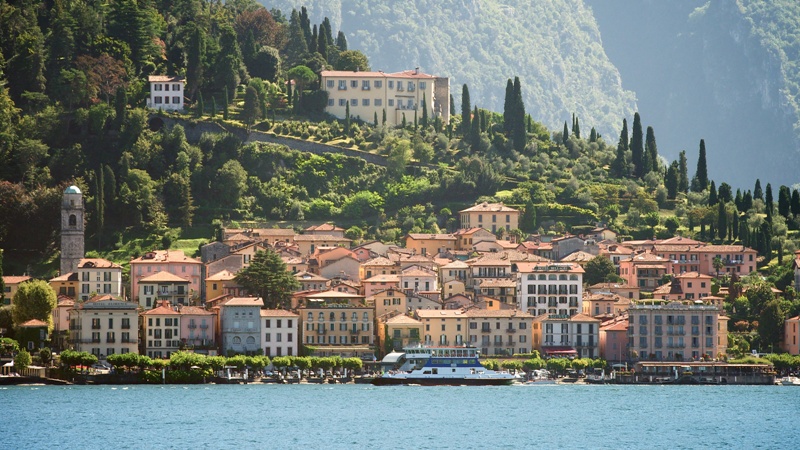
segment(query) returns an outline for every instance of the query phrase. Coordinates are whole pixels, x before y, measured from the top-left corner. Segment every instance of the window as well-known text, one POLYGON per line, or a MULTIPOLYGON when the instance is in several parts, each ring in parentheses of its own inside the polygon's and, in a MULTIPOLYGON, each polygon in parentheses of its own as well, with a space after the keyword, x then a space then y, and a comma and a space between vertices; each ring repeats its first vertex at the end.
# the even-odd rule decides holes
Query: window
POLYGON ((180 84, 173 84, 172 86, 172 90, 175 91, 179 91, 180 89, 180 84))
POLYGON ((351 80, 350 86, 353 88, 357 88, 358 86, 358 81, 356 80, 351 80))
POLYGON ((350 105, 351 107, 355 107, 358 106, 358 99, 351 99, 350 101, 350 105))
POLYGON ((344 80, 339 80, 338 89, 341 90, 346 90, 347 88, 346 81, 344 80))
POLYGON ((362 106, 370 106, 370 100, 368 99, 363 99, 362 102, 362 106))
POLYGON ((407 83, 408 87, 408 91, 414 91, 415 87, 415 86, 414 82, 410 81, 407 83))
POLYGON ((382 88, 382 80, 375 80, 373 83, 375 88, 382 88))
POLYGON ((154 103, 157 104, 161 104, 162 102, 162 98, 161 96, 158 96, 154 97, 154 103))
POLYGON ((388 83, 388 87, 389 89, 393 89, 394 88, 394 84, 395 84, 393 80, 389 80, 388 83))
POLYGON ((327 88, 333 88, 335 84, 334 80, 327 80, 326 84, 327 88))
POLYGON ((424 89, 422 90, 426 89, 426 81, 425 83, 424 81, 419 83, 419 89, 424 89))
POLYGON ((153 85, 154 89, 152 90, 157 91, 162 91, 162 89, 163 89, 161 84, 155 84, 153 85))
POLYGON ((362 80, 362 90, 369 90, 370 88, 370 84, 369 80, 362 80))
POLYGON ((265 336, 265 342, 271 342, 271 333, 266 333, 265 336))
POLYGON ((164 102, 165 104, 169 104, 170 102, 170 98, 169 96, 165 96, 164 98, 164 102))
POLYGON ((394 99, 388 99, 388 105, 389 107, 393 107, 394 105, 394 99))
POLYGON ((334 106, 335 103, 334 99, 328 99, 328 105, 329 107, 334 106))
POLYGON ((180 102, 180 97, 178 96, 173 96, 173 104, 179 104, 180 102))
POLYGON ((344 99, 339 99, 339 106, 346 106, 346 100, 344 99))

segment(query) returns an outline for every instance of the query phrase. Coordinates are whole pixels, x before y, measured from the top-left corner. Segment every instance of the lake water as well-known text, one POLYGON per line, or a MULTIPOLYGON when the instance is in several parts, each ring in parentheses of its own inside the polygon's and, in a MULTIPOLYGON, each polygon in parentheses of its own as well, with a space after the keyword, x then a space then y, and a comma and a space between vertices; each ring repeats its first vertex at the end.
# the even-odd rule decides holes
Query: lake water
POLYGON ((569 385, 482 387, 373 387, 366 385, 320 385, 138 386, 24 386, 0 388, 0 449, 79 448, 213 448, 327 449, 332 448, 462 449, 505 448, 669 448, 796 449, 800 444, 800 388, 777 386, 613 386, 569 385))

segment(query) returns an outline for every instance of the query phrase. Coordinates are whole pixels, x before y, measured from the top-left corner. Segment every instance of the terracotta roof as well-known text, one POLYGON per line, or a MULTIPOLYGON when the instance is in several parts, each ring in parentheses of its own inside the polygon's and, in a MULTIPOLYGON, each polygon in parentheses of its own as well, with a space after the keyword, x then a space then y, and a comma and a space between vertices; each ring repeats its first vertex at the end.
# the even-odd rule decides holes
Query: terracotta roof
POLYGON ((601 331, 627 331, 629 327, 629 323, 628 320, 621 320, 612 323, 608 325, 601 325, 601 331))
POLYGON ((57 306, 61 307, 62 306, 74 306, 75 302, 72 298, 63 295, 59 295, 57 303, 57 306))
POLYGON ((120 265, 108 260, 100 258, 84 258, 79 260, 78 268, 117 268, 121 269, 121 265, 120 265))
POLYGON ((695 240, 688 238, 680 236, 674 236, 674 237, 662 240, 657 243, 662 244, 676 244, 701 245, 705 242, 695 240))
POLYGON ((458 260, 456 260, 441 266, 441 269, 466 269, 470 267, 466 262, 458 260))
POLYGON ((630 261, 639 262, 669 262, 669 260, 656 255, 652 253, 642 253, 632 257, 630 261))
POLYGON ((399 283, 400 279, 400 276, 395 274, 380 274, 371 277, 363 281, 363 283, 387 282, 392 282, 399 283))
POLYGON ((414 233, 409 233, 406 237, 416 240, 456 240, 456 237, 452 234, 436 234, 414 233))
POLYGON ((467 316, 473 318, 532 318, 535 316, 516 309, 500 310, 471 309, 465 312, 467 316))
POLYGON ((341 292, 329 290, 304 296, 309 299, 325 299, 338 298, 357 299, 362 298, 365 296, 345 292, 341 292))
POLYGON ((234 297, 224 303, 224 306, 254 306, 263 307, 265 302, 259 297, 234 297))
POLYGON ((658 270, 662 269, 666 270, 666 266, 662 264, 640 264, 635 266, 639 269, 658 269, 658 270))
POLYGON ((480 227, 474 227, 466 229, 461 229, 452 234, 457 236, 468 235, 470 235, 480 231, 484 231, 487 233, 491 234, 491 232, 480 227))
POLYGON ((756 252, 756 250, 740 245, 716 245, 708 244, 708 245, 696 248, 698 252, 709 253, 737 253, 752 252, 756 252))
POLYGON ((169 301, 161 301, 158 306, 152 309, 146 311, 141 314, 143 315, 180 315, 180 313, 170 306, 169 301))
POLYGON ((420 309, 415 312, 421 319, 462 317, 467 317, 464 311, 459 309, 453 310, 432 310, 420 309))
POLYGON ((589 261, 595 257, 596 255, 591 254, 587 252, 581 251, 576 251, 562 258, 559 262, 585 262, 589 261))
POLYGON ((190 281, 181 277, 165 271, 161 271, 151 275, 140 279, 140 283, 165 282, 190 283, 188 282, 190 281))
POLYGON ((479 283, 479 287, 516 287, 516 282, 512 279, 508 278, 502 279, 504 278, 491 278, 487 279, 481 279, 479 283))
POLYGON ((365 78, 411 78, 434 79, 437 77, 413 70, 408 70, 400 72, 390 73, 385 73, 381 71, 331 71, 327 70, 320 73, 321 77, 342 77, 365 78))
POLYGON ((344 229, 336 226, 333 224, 326 223, 318 225, 313 225, 308 227, 303 231, 341 231, 341 232, 345 231, 344 229))
POLYGON ((201 307, 193 306, 182 306, 179 311, 181 315, 214 315, 214 313, 205 309, 201 307))
POLYGON ((520 262, 516 264, 519 273, 532 273, 536 272, 549 273, 585 273, 584 269, 579 264, 572 262, 520 262))
POLYGON ((415 325, 422 325, 421 321, 418 320, 404 314, 399 314, 385 321, 386 324, 394 324, 415 325))
POLYGON ((261 317, 290 317, 295 318, 300 316, 290 311, 278 309, 263 309, 259 312, 261 317))
POLYGON ((227 270, 223 270, 219 272, 206 278, 206 281, 228 281, 233 280, 237 275, 227 270))
POLYGON ((380 256, 362 263, 362 267, 373 266, 396 266, 395 262, 394 262, 387 258, 382 256, 380 256))
POLYGON ((418 269, 414 269, 410 270, 404 270, 400 276, 407 277, 405 276, 414 277, 431 277, 431 276, 435 277, 436 275, 437 274, 431 272, 418 269))
POLYGON ((78 281, 78 276, 77 272, 68 272, 68 273, 55 277, 49 280, 51 282, 59 282, 74 281, 78 281))
POLYGON ((29 276, 4 276, 2 277, 4 284, 18 284, 33 279, 29 276))
POLYGON ((352 242, 351 240, 346 238, 329 235, 296 235, 294 239, 297 242, 323 241, 342 242, 352 242))
POLYGON ((602 288, 611 289, 637 289, 637 287, 621 283, 599 283, 589 286, 589 288, 594 289, 604 289, 602 288))
POLYGON ((600 323, 601 321, 600 320, 590 316, 582 313, 578 313, 569 318, 569 321, 578 322, 595 322, 600 323))
POLYGON ((329 281, 328 279, 319 275, 304 271, 294 273, 294 277, 299 281, 304 282, 316 281, 325 282, 329 281))
POLYGON ((31 319, 19 325, 20 327, 25 328, 31 328, 48 327, 47 323, 37 319, 31 319))
POLYGON ((148 76, 148 81, 152 83, 153 82, 183 82, 186 80, 182 77, 177 76, 155 75, 148 76))
POLYGON ((692 271, 694 272, 688 272, 678 275, 674 277, 680 279, 689 278, 696 279, 700 278, 707 279, 712 279, 713 277, 696 272, 692 271))
POLYGON ((518 210, 506 206, 501 203, 489 203, 485 202, 460 211, 461 212, 518 212, 518 210))

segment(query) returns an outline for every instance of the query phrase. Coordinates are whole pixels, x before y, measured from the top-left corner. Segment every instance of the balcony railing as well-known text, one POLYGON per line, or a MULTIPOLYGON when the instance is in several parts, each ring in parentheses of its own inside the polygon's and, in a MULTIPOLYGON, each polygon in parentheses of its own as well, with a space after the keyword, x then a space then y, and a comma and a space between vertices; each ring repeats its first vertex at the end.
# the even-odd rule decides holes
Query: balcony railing
POLYGON ((127 324, 123 323, 121 326, 122 329, 130 329, 131 327, 129 323, 127 324))
POLYGON ((96 330, 102 329, 100 328, 102 327, 98 324, 94 324, 91 327, 91 329, 96 330))
POLYGON ((209 327, 208 324, 201 324, 200 327, 202 329, 207 329, 209 327))
POLYGON ((514 328, 507 328, 506 331, 508 333, 514 333, 518 330, 514 328))
POLYGON ((190 323, 188 326, 188 328, 193 329, 197 328, 197 325, 194 323, 190 323))
POLYGON ((492 330, 489 328, 482 328, 481 331, 481 333, 491 333, 492 330))
POLYGON ((106 339, 106 343, 115 343, 116 341, 116 339, 112 337, 113 338, 108 338, 106 339))
POLYGON ((121 343, 131 343, 135 344, 139 342, 138 341, 137 339, 127 338, 122 338, 121 341, 121 343))
POLYGON ((351 329, 349 330, 350 334, 355 335, 359 334, 360 332, 360 330, 356 329, 351 329))

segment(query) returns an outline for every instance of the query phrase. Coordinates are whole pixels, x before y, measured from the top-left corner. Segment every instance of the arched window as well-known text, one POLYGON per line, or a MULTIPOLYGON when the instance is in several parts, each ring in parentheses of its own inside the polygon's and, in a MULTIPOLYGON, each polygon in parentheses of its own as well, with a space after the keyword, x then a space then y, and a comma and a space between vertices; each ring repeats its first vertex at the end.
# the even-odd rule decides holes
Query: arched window
POLYGON ((368 322, 369 320, 368 312, 364 312, 363 315, 363 320, 364 322, 368 322))
POLYGON ((324 314, 325 313, 321 312, 319 314, 319 321, 324 321, 324 314))
POLYGON ((345 312, 341 312, 340 317, 340 321, 345 322, 346 320, 346 314, 345 312))
POLYGON ((233 344, 238 345, 242 344, 241 343, 241 338, 239 336, 235 336, 233 339, 233 344))
POLYGON ((255 343, 255 338, 253 336, 249 336, 247 339, 247 345, 254 345, 255 343))
POLYGON ((329 320, 333 322, 334 320, 335 322, 335 314, 334 312, 330 312, 329 316, 329 320))
POLYGON ((313 314, 312 312, 308 312, 308 321, 313 321, 313 314))
POLYGON ((75 214, 71 214, 68 219, 68 225, 71 227, 76 227, 77 225, 77 219, 75 214))
POLYGON ((357 312, 353 312, 352 315, 352 321, 355 322, 357 321, 357 312))

